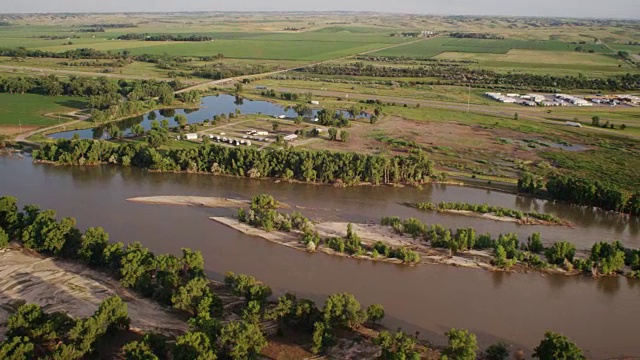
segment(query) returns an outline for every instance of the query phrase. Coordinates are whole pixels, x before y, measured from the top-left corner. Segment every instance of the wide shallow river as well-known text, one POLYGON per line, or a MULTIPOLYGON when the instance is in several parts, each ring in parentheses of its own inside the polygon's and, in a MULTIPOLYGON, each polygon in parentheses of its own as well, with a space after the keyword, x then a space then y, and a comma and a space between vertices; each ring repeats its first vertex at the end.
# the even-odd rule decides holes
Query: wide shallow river
POLYGON ((597 241, 620 239, 628 247, 640 247, 639 221, 587 209, 517 197, 499 192, 453 186, 426 186, 422 189, 381 187, 337 188, 203 175, 147 173, 141 170, 112 167, 59 167, 32 163, 30 158, 0 156, 0 194, 16 195, 22 204, 33 203, 58 210, 58 216, 72 216, 78 219, 79 227, 102 226, 110 233, 112 241, 140 241, 154 251, 178 253, 183 246, 203 251, 207 270, 220 280, 226 271, 250 274, 272 286, 277 295, 287 291, 322 302, 329 293, 352 292, 366 305, 380 302, 387 311, 386 324, 390 327, 400 326, 436 343, 444 343, 443 333, 451 327, 465 328, 477 333, 483 347, 497 340, 504 340, 528 350, 536 346, 547 329, 564 333, 596 359, 624 355, 640 356, 640 343, 636 332, 640 319, 640 282, 621 278, 593 279, 586 277, 544 276, 538 273, 524 274, 506 274, 441 265, 410 267, 306 253, 247 236, 209 220, 210 216, 230 214, 229 210, 139 204, 125 201, 129 197, 164 195, 187 195, 249 198, 260 193, 270 193, 279 200, 298 207, 307 216, 321 220, 378 221, 383 216, 416 217, 428 223, 439 223, 451 227, 473 227, 482 232, 518 232, 522 238, 535 231, 540 231, 544 241, 566 239, 585 249, 597 241), (464 201, 548 212, 575 222, 576 228, 526 226, 436 213, 422 213, 398 204, 405 201, 464 201))

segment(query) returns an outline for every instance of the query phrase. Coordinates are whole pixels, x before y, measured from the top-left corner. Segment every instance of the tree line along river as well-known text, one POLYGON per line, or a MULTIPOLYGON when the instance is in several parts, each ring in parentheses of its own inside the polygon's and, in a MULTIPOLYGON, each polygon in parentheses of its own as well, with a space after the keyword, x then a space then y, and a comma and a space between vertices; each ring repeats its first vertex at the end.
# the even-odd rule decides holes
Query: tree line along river
POLYGON ((252 275, 272 286, 277 294, 288 291, 316 300, 323 300, 329 293, 352 292, 365 304, 380 303, 387 309, 389 327, 401 326, 409 331, 420 331, 421 336, 437 343, 444 343, 443 333, 451 327, 465 328, 478 334, 482 347, 501 339, 528 350, 537 344, 546 329, 564 333, 585 350, 591 359, 625 355, 640 355, 640 344, 634 330, 640 318, 640 308, 636 305, 640 294, 640 281, 621 278, 592 279, 585 277, 546 276, 539 273, 523 274, 498 273, 441 265, 410 267, 305 253, 247 236, 209 220, 209 216, 230 215, 234 210, 150 205, 127 202, 127 198, 143 196, 174 195, 233 197, 247 199, 261 193, 268 193, 314 220, 377 222, 384 216, 415 217, 426 223, 439 223, 451 228, 474 227, 480 232, 502 233, 517 232, 522 240, 534 232, 541 232, 543 241, 569 240, 584 250, 599 241, 621 240, 626 247, 640 247, 640 225, 636 219, 563 204, 558 204, 492 191, 456 186, 434 185, 421 188, 361 187, 341 189, 332 187, 285 183, 206 175, 148 173, 139 169, 104 166, 94 167, 70 167, 33 164, 29 157, 1 156, 0 161, 0 194, 17 196, 23 204, 32 203, 58 210, 58 216, 76 216, 80 227, 103 226, 113 241, 140 241, 154 252, 178 253, 183 246, 202 251, 210 273, 219 280, 227 270, 252 275), (571 221, 576 228, 530 226, 436 213, 425 213, 400 205, 412 201, 463 201, 473 203, 484 203, 527 211, 547 212, 571 221))

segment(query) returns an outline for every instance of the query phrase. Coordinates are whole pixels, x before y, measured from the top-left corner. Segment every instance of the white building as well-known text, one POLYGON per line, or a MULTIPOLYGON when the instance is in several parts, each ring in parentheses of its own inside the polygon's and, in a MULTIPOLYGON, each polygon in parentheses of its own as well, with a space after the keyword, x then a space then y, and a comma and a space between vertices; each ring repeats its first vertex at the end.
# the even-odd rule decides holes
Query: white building
POLYGON ((298 135, 294 134, 292 134, 284 136, 283 140, 286 141, 292 141, 298 138, 298 135))
POLYGON ((188 133, 185 135, 185 139, 188 140, 196 140, 198 139, 198 135, 195 133, 188 133))
POLYGON ((265 136, 269 135, 269 133, 265 131, 259 131, 255 133, 256 135, 261 136, 265 136))
POLYGON ((319 105, 320 104, 319 101, 310 101, 310 104, 315 105, 319 105))

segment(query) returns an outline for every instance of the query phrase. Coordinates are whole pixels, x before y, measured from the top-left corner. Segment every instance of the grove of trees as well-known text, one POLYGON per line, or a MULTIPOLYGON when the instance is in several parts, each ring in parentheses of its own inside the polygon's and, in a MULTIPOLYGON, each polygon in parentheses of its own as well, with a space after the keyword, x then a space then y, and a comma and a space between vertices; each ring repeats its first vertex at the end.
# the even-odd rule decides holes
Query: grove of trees
POLYGON ((173 149, 165 152, 161 152, 145 144, 124 144, 118 145, 102 141, 86 140, 59 140, 53 143, 47 143, 39 150, 34 151, 33 156, 35 160, 72 165, 89 165, 108 163, 144 168, 156 171, 176 171, 197 172, 261 178, 277 178, 294 179, 305 182, 328 183, 339 181, 347 185, 365 182, 373 184, 410 183, 423 183, 428 181, 435 175, 433 162, 423 152, 414 152, 407 156, 399 156, 389 157, 348 152, 337 152, 290 149, 271 151, 259 151, 253 148, 241 147, 232 148, 210 144, 205 144, 196 149, 173 149))

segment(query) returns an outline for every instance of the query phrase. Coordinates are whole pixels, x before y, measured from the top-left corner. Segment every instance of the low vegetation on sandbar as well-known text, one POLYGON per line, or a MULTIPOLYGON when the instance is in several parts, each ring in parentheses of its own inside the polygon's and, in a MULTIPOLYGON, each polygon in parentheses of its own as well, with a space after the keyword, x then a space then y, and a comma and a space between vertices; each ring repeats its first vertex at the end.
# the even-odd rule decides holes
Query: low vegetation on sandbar
POLYGON ((517 210, 485 204, 472 204, 460 202, 453 203, 449 202, 432 203, 430 202, 425 202, 421 203, 404 203, 404 205, 424 211, 436 211, 456 214, 471 215, 475 214, 484 215, 489 219, 505 221, 510 221, 514 220, 521 224, 538 225, 560 225, 571 226, 569 222, 561 219, 553 215, 535 212, 525 212, 517 210))

